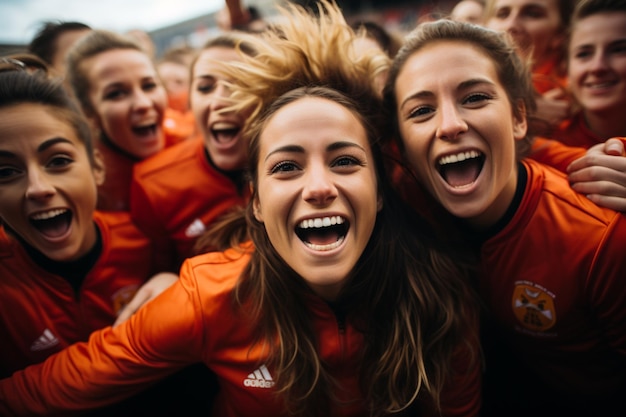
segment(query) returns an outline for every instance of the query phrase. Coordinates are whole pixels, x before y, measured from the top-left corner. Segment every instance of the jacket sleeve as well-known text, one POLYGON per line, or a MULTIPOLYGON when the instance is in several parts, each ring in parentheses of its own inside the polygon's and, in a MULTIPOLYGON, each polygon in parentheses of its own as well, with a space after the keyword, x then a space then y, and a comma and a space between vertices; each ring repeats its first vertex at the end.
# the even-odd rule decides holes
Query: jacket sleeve
POLYGON ((528 157, 539 162, 565 173, 570 163, 583 156, 586 154, 586 149, 577 147, 570 147, 556 140, 537 137, 533 142, 531 152, 528 157))
POLYGON ((203 322, 195 280, 190 279, 181 272, 181 278, 158 297, 147 304, 128 320, 116 328, 108 327, 94 332, 87 342, 77 343, 50 357, 44 362, 14 373, 10 378, 0 380, 0 415, 47 415, 71 410, 88 409, 115 403, 134 394, 191 363, 200 362, 203 342, 203 322))

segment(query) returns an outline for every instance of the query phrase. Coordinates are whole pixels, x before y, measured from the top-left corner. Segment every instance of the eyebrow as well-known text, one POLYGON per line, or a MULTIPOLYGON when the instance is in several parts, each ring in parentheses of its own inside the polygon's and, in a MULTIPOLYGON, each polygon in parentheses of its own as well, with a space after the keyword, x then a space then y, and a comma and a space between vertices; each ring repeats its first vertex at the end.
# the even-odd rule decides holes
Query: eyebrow
MULTIPOLYGON (((473 78, 462 82, 457 86, 456 91, 462 91, 472 87, 476 85, 483 84, 494 86, 493 82, 487 79, 483 78, 473 78)), ((428 90, 422 90, 415 93, 408 97, 402 102, 400 107, 402 107, 409 101, 414 99, 434 97, 434 93, 428 90)))
MULTIPOLYGON (((353 142, 345 141, 337 141, 339 142, 334 142, 326 147, 326 151, 335 151, 340 149, 349 148, 356 148, 361 150, 365 152, 365 149, 361 146, 353 142)), ((304 147, 297 145, 286 145, 276 149, 272 151, 266 156, 265 161, 270 158, 273 154, 285 152, 286 153, 305 153, 304 147)))
MULTIPOLYGON (((59 137, 56 137, 49 139, 40 144, 37 148, 37 152, 40 153, 44 152, 55 145, 61 143, 66 143, 72 145, 74 144, 71 141, 65 138, 59 137)), ((12 152, 0 150, 0 157, 6 157, 8 158, 17 156, 12 152)))

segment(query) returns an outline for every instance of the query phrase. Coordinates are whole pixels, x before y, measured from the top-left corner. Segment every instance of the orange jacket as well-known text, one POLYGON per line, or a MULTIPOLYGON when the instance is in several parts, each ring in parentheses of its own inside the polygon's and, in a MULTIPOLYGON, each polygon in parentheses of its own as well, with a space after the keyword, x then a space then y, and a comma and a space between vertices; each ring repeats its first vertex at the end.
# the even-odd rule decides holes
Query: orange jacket
POLYGON ((146 237, 131 223, 128 212, 106 213, 95 212, 94 219, 101 236, 102 250, 94 266, 87 272, 77 293, 67 279, 45 269, 31 258, 19 241, 5 233, 4 229, 0 226, 0 341, 0 376, 6 376, 31 364, 39 363, 49 356, 78 341, 86 340, 92 331, 112 324, 121 308, 127 304, 140 286, 151 276, 154 259, 153 247, 146 237))
MULTIPOLYGON (((264 352, 259 345, 253 346, 254 326, 241 311, 234 309, 232 290, 240 273, 250 260, 250 252, 244 253, 232 249, 222 253, 210 253, 187 260, 182 268, 179 281, 143 308, 128 321, 113 329, 107 328, 95 333, 87 343, 77 344, 52 357, 42 366, 31 367, 0 382, 0 415, 32 413, 36 414, 104 405, 122 398, 187 364, 202 361, 217 375, 220 388, 214 403, 213 415, 223 417, 277 417, 287 415, 272 387, 276 376, 273 369, 266 367, 264 352)), ((364 336, 355 329, 350 320, 340 325, 331 307, 319 297, 312 295, 306 301, 317 337, 321 359, 341 387, 336 393, 342 399, 359 399, 358 358, 364 336)), ((480 369, 476 365, 471 373, 460 375, 458 383, 451 384, 455 395, 444 395, 452 401, 445 408, 444 416, 476 416, 480 402, 480 369)), ((369 414, 357 402, 332 409, 332 416, 364 416, 369 414)))

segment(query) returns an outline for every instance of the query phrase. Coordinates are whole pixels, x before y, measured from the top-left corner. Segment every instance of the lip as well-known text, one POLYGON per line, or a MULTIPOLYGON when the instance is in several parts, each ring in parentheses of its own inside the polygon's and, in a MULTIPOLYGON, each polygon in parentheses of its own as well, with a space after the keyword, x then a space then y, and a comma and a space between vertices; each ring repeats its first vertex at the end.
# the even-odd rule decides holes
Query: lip
POLYGON ((235 120, 221 119, 209 123, 207 129, 207 133, 216 149, 222 151, 226 151, 237 148, 242 136, 243 130, 243 124, 235 120), (214 132, 216 130, 228 130, 230 128, 240 130, 232 138, 232 139, 225 142, 218 140, 214 132))
POLYGON ((602 95, 613 91, 618 83, 618 80, 606 80, 604 81, 600 81, 588 82, 588 81, 583 84, 583 88, 592 95, 602 95))

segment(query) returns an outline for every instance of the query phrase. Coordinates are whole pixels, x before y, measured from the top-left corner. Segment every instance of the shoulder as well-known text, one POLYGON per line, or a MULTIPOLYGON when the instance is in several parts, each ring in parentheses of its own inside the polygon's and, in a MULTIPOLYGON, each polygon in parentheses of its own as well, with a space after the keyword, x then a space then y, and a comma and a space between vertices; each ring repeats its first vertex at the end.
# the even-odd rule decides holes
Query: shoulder
POLYGON ((134 178, 140 178, 146 176, 159 175, 163 172, 174 172, 182 165, 189 164, 189 161, 203 154, 204 145, 202 141, 197 138, 192 140, 187 140, 172 146, 150 157, 135 164, 134 169, 134 178))
POLYGON ((568 225, 568 229, 576 230, 576 225, 580 226, 585 223, 589 225, 595 225, 604 228, 619 220, 620 214, 613 210, 601 207, 592 202, 583 195, 578 193, 572 189, 565 174, 538 162, 525 160, 524 163, 529 174, 528 187, 528 193, 537 197, 537 207, 556 215, 568 225))

